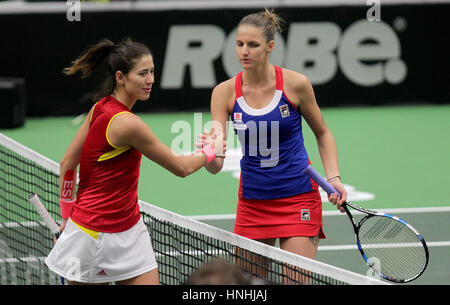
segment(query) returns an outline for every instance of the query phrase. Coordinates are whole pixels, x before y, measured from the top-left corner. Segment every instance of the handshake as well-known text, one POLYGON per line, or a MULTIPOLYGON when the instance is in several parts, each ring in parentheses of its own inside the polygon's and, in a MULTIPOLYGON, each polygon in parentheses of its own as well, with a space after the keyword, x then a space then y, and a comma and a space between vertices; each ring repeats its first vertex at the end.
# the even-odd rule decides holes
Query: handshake
POLYGON ((226 148, 226 141, 225 134, 221 132, 217 134, 214 129, 208 132, 205 128, 203 133, 198 135, 198 139, 195 145, 197 149, 196 151, 197 153, 201 152, 206 154, 208 158, 207 163, 209 163, 217 157, 225 158, 226 148))

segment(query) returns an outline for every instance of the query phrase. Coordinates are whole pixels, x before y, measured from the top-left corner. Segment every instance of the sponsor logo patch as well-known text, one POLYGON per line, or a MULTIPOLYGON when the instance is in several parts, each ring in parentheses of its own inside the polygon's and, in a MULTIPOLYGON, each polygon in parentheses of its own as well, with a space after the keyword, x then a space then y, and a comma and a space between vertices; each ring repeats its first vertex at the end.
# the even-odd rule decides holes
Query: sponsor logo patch
POLYGON ((310 221, 310 210, 308 209, 302 209, 301 212, 301 220, 304 221, 310 221))
POLYGON ((279 107, 282 118, 284 118, 290 116, 290 114, 289 109, 287 104, 286 104, 279 106, 279 107))

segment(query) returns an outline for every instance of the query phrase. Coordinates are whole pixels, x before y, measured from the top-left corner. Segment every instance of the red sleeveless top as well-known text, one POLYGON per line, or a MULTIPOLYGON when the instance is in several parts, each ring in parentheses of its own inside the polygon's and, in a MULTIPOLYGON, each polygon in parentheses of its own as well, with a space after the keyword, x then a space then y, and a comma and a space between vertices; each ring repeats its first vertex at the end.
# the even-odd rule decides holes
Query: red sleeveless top
POLYGON ((127 107, 112 97, 108 96, 101 100, 95 105, 91 115, 89 132, 83 146, 80 163, 80 179, 76 202, 73 208, 71 219, 76 223, 86 228, 100 232, 115 233, 127 230, 135 225, 140 219, 137 191, 142 154, 134 148, 128 145, 119 148, 110 142, 107 136, 109 125, 116 116, 130 111, 127 107))

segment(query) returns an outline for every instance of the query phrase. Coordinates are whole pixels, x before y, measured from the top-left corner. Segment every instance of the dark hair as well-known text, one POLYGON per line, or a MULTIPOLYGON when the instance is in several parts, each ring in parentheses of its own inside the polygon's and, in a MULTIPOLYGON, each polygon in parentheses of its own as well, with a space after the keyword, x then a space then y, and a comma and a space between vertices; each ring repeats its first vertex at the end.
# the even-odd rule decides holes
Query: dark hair
POLYGON ((278 29, 278 31, 282 31, 282 26, 285 24, 282 18, 271 10, 265 8, 265 10, 260 12, 250 14, 242 18, 239 25, 252 25, 263 29, 263 34, 267 42, 274 40, 275 33, 278 29))
POLYGON ((149 55, 153 56, 150 50, 143 43, 132 41, 129 37, 118 44, 113 43, 110 39, 104 39, 89 48, 85 52, 72 62, 71 66, 64 69, 64 74, 71 75, 81 71, 83 78, 89 77, 92 73, 100 68, 104 68, 106 72, 106 78, 98 92, 94 96, 94 101, 97 101, 102 98, 113 93, 116 86, 115 72, 120 71, 126 75, 133 67, 138 59, 145 55, 149 55))

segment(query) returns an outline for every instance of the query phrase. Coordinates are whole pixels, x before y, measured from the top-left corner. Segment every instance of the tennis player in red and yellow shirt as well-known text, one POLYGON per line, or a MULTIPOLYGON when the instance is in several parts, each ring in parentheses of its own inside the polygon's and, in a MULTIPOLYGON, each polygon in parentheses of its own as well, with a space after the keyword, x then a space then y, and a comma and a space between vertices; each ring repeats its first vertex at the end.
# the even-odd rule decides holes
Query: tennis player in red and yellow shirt
POLYGON ((128 40, 115 44, 108 40, 102 40, 76 59, 71 67, 66 69, 67 75, 82 71, 84 78, 103 65, 110 73, 98 95, 99 100, 92 108, 67 150, 60 164, 61 210, 63 221, 61 228, 63 232, 45 261, 50 269, 65 278, 71 283, 106 283, 115 282, 119 284, 159 284, 158 269, 149 234, 140 216, 137 193, 140 166, 142 154, 181 178, 193 173, 214 159, 216 154, 223 154, 225 150, 224 142, 219 141, 191 156, 177 156, 155 136, 151 129, 136 115, 131 110, 137 100, 145 101, 149 99, 154 81, 154 67, 153 56, 147 47, 142 44, 128 40), (75 199, 74 188, 78 164, 80 168, 79 186, 75 199))

